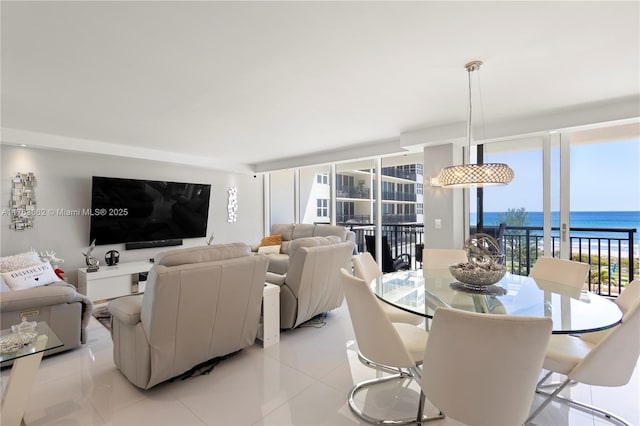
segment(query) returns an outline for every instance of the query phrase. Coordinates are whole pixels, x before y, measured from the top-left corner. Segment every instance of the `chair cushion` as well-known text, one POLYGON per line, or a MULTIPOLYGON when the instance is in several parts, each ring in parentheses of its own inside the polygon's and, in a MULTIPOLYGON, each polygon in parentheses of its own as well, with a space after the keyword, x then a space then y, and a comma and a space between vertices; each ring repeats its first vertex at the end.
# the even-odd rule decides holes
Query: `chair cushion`
POLYGON ((417 326, 405 323, 392 323, 398 332, 408 351, 413 361, 417 364, 422 362, 426 345, 428 334, 425 330, 417 326))
POLYGON ((590 351, 595 345, 582 339, 568 335, 557 335, 555 334, 551 336, 544 362, 543 367, 545 369, 567 375, 590 351))

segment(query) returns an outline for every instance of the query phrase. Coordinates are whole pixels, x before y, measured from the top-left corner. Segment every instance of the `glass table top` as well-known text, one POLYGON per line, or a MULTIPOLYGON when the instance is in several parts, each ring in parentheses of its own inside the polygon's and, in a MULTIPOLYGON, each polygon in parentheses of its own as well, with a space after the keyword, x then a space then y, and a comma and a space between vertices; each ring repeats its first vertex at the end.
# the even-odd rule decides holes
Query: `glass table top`
MULTIPOLYGON (((0 350, 0 363, 15 360, 22 357, 31 355, 51 349, 57 348, 63 346, 62 342, 59 338, 44 321, 38 321, 36 328, 37 337, 33 343, 16 350, 4 352, 0 350)), ((12 334, 11 328, 0 331, 0 338, 4 338, 4 337, 12 334)))
POLYGON ((476 312, 553 318, 553 333, 581 333, 602 330, 618 325, 622 317, 622 313, 616 304, 610 300, 596 294, 569 287, 558 283, 536 280, 530 277, 508 274, 500 281, 483 292, 466 289, 452 277, 447 269, 437 270, 417 270, 403 271, 387 274, 372 283, 372 289, 380 299, 399 308, 431 319, 437 306, 451 307, 476 312))

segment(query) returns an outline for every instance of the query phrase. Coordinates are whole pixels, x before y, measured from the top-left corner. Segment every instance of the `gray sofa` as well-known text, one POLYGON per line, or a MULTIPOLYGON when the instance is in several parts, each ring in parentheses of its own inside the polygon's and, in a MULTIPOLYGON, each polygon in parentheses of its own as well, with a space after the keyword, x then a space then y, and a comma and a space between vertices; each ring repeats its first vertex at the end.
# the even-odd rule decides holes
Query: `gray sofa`
MULTIPOLYGON (((268 271, 274 273, 283 275, 287 273, 291 244, 296 240, 302 238, 336 236, 342 241, 352 241, 355 249, 356 237, 355 233, 342 226, 319 224, 274 224, 271 228, 271 235, 282 235, 282 242, 281 249, 279 254, 269 254, 269 261, 268 271)), ((259 243, 251 247, 254 252, 258 251, 259 243)))
POLYGON ((249 244, 233 243, 172 250, 161 253, 155 257, 155 264, 149 272, 144 295, 127 296, 111 301, 108 306, 112 316, 113 357, 115 365, 134 385, 146 389, 189 371, 194 367, 211 359, 230 354, 253 344, 257 334, 261 311, 261 305, 268 259, 262 255, 252 255, 249 244))
POLYGON ((336 235, 328 237, 311 237, 294 239, 289 248, 288 270, 283 274, 272 272, 267 273, 267 282, 280 286, 280 329, 288 329, 296 327, 317 315, 339 307, 344 299, 340 278, 340 268, 351 269, 351 258, 355 245, 352 241, 342 241, 336 235))
POLYGON ((63 281, 59 281, 48 285, 23 290, 5 291, 0 294, 0 327, 5 330, 15 324, 19 324, 23 315, 30 321, 46 321, 50 327, 63 343, 62 347, 45 351, 44 356, 75 348, 87 341, 87 333, 86 329, 90 321, 93 305, 87 297, 79 293, 74 286, 63 281))

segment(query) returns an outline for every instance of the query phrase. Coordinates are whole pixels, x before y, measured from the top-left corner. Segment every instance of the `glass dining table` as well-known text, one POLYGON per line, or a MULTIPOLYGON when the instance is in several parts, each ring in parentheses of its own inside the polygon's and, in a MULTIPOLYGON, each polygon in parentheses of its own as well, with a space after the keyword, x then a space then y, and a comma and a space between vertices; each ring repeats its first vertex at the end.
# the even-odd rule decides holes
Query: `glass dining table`
POLYGON ((507 273, 499 282, 482 290, 471 289, 455 280, 447 269, 429 269, 402 271, 385 274, 372 284, 372 289, 381 300, 403 310, 431 319, 436 308, 442 306, 484 313, 505 314, 518 316, 549 317, 553 319, 553 334, 577 334, 604 330, 618 324, 622 318, 622 313, 618 306, 610 300, 596 294, 561 284, 507 273))

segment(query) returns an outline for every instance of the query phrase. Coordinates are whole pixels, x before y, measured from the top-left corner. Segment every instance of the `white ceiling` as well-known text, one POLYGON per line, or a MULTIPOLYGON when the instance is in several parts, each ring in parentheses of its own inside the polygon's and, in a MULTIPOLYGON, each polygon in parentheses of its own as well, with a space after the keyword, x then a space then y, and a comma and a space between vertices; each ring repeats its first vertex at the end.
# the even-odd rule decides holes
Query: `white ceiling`
POLYGON ((124 2, 73 1, 63 2, 1 1, 2 65, 2 142, 174 161, 240 171, 260 171, 365 153, 387 153, 423 143, 435 143, 459 131, 466 118, 467 86, 466 62, 477 58, 485 62, 480 72, 483 111, 488 133, 498 136, 640 117, 640 1, 440 2, 270 2, 158 1, 124 2))

